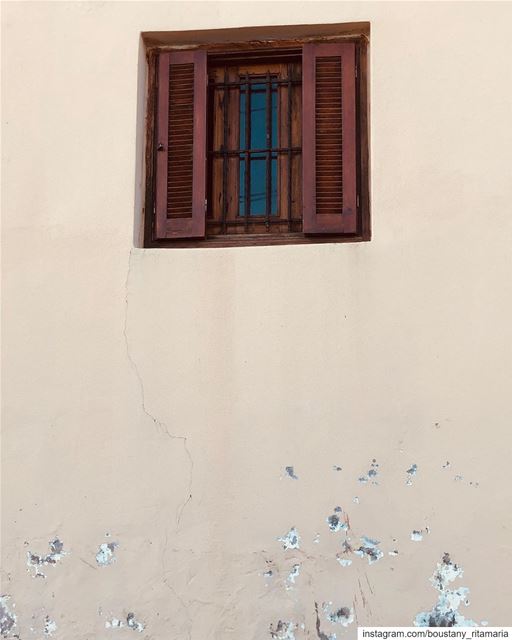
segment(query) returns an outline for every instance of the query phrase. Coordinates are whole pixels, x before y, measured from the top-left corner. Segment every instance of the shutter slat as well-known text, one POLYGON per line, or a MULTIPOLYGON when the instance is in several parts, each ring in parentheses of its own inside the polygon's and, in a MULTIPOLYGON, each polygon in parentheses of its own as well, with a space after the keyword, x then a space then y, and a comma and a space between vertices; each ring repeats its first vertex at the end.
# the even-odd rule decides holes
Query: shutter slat
POLYGON ((355 63, 355 43, 308 44, 303 47, 303 222, 305 234, 357 233, 356 178, 355 63))
POLYGON ((157 152, 156 191, 156 238, 196 238, 205 236, 206 154, 206 51, 185 51, 160 54, 158 82, 158 116, 157 141, 164 149, 157 152))

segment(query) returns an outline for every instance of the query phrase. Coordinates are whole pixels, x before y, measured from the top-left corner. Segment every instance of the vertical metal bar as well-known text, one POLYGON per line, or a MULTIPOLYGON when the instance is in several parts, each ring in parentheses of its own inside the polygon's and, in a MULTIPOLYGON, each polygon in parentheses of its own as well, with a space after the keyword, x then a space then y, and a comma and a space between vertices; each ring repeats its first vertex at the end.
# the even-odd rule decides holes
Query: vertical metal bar
POLYGON ((266 207, 265 205, 266 226, 267 232, 270 228, 271 198, 271 160, 272 154, 271 150, 272 144, 272 126, 271 122, 272 106, 272 89, 270 72, 267 71, 266 78, 266 144, 267 148, 266 159, 266 207))
MULTIPOLYGON (((223 92, 223 144, 222 148, 223 152, 222 159, 222 189, 223 193, 222 198, 221 225, 221 232, 226 234, 226 219, 228 202, 227 191, 228 155, 227 156, 228 133, 229 88, 225 85, 223 92)), ((224 69, 224 83, 227 83, 228 79, 227 74, 227 66, 224 69)))
POLYGON ((288 171, 287 176, 288 180, 287 189, 287 204, 288 226, 288 231, 292 232, 292 168, 292 89, 292 64, 287 64, 288 80, 287 90, 288 136, 287 144, 288 148, 288 171))
POLYGON ((250 190, 251 186, 250 173, 250 155, 248 152, 251 146, 251 91, 249 74, 246 74, 246 100, 245 145, 246 149, 245 160, 245 211, 244 213, 245 217, 245 228, 247 233, 248 228, 250 211, 250 190))

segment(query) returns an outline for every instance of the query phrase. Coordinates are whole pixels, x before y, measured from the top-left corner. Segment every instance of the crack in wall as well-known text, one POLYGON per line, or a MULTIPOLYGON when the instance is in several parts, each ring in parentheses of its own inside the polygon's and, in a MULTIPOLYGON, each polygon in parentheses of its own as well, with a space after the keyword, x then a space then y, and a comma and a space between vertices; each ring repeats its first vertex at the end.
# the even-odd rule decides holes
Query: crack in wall
POLYGON ((181 505, 179 505, 176 511, 176 531, 178 531, 184 509, 192 498, 193 469, 194 465, 192 456, 188 446, 188 437, 171 433, 167 424, 159 419, 147 408, 146 401, 145 385, 137 364, 132 355, 128 335, 128 318, 129 296, 129 283, 131 274, 133 249, 131 248, 129 253, 127 274, 124 287, 125 293, 125 307, 123 333, 125 343, 127 358, 136 377, 139 384, 142 412, 150 419, 160 432, 167 436, 170 440, 181 440, 183 444, 184 449, 189 461, 189 477, 188 494, 181 505))

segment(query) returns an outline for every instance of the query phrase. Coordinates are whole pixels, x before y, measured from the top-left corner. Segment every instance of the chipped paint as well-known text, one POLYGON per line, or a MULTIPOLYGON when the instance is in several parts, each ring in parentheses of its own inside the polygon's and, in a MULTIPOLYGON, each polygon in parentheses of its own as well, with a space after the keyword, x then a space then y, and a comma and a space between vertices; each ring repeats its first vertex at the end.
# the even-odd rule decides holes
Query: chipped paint
POLYGON ((283 544, 283 549, 299 549, 300 537, 298 532, 296 528, 292 527, 285 535, 276 539, 283 544))
POLYGON ((413 464, 410 468, 406 470, 407 477, 406 482, 406 484, 410 486, 413 484, 413 479, 415 475, 416 477, 417 471, 418 469, 417 464, 413 464))
POLYGON ((454 476, 454 481, 457 482, 461 482, 463 480, 463 476, 461 475, 458 475, 454 476))
POLYGON ((112 618, 105 622, 105 628, 109 629, 118 628, 122 628, 126 627, 138 632, 141 633, 145 630, 145 625, 139 621, 135 618, 135 614, 131 612, 127 614, 125 621, 117 618, 112 618))
POLYGON ((145 629, 145 625, 141 622, 136 619, 134 614, 130 612, 130 613, 127 614, 127 626, 131 629, 138 632, 142 633, 145 629))
POLYGON ((314 540, 313 538, 313 543, 315 544, 319 544, 320 540, 320 535, 318 532, 315 536, 314 540))
POLYGON ((352 499, 353 503, 358 504, 360 503, 360 500, 358 496, 354 496, 353 501, 352 499))
POLYGON ((270 637, 276 640, 295 640, 295 631, 297 627, 293 622, 279 620, 275 628, 273 624, 271 624, 269 629, 270 637))
POLYGON ((371 481, 371 483, 377 485, 379 481, 375 480, 378 475, 379 471, 379 465, 374 457, 371 462, 369 470, 363 475, 358 478, 359 483, 366 484, 371 481))
POLYGON ((333 470, 337 472, 342 471, 342 467, 337 465, 333 465, 333 470))
POLYGON ((411 541, 416 541, 414 542, 422 541, 423 539, 423 535, 422 531, 418 530, 413 530, 410 535, 410 537, 411 541))
POLYGON ((112 542, 108 543, 104 543, 100 544, 98 552, 96 555, 96 561, 99 566, 106 566, 110 565, 116 561, 115 553, 115 549, 119 546, 117 542, 112 542))
POLYGON ((341 554, 337 554, 336 557, 337 560, 339 564, 343 567, 347 567, 351 565, 353 560, 342 557, 341 554))
POLYGON ((53 634, 57 629, 57 625, 55 621, 53 620, 47 615, 45 618, 44 628, 43 631, 45 636, 49 637, 53 635, 53 634))
POLYGON ((385 554, 377 547, 381 542, 370 538, 366 536, 360 537, 361 545, 357 550, 353 550, 355 554, 362 558, 367 557, 369 564, 373 564, 382 558, 385 554))
POLYGON ((301 566, 300 564, 294 564, 291 571, 290 572, 286 579, 286 583, 285 587, 288 591, 289 590, 293 588, 292 585, 295 584, 297 578, 300 574, 300 570, 301 566))
POLYGON ((55 566, 59 562, 61 561, 63 557, 69 553, 63 550, 63 542, 56 538, 49 542, 50 553, 43 556, 27 551, 27 566, 29 567, 29 571, 33 571, 33 577, 39 577, 46 578, 46 574, 42 571, 41 567, 51 565, 55 566))
POLYGON ((330 530, 333 532, 341 531, 345 531, 349 529, 349 524, 348 517, 345 516, 342 520, 339 515, 342 511, 341 507, 334 507, 334 514, 327 517, 326 520, 330 530))
POLYGON ((392 550, 388 552, 388 555, 391 556, 398 556, 399 554, 398 550, 392 550))
POLYGON ((442 465, 442 469, 446 469, 450 467, 451 465, 449 461, 446 461, 446 463, 442 465))
MULTIPOLYGON (((8 634, 16 627, 17 619, 16 614, 12 611, 8 605, 8 601, 11 599, 9 595, 4 595, 0 597, 0 632, 3 637, 8 637, 8 634)), ((15 605, 13 603, 12 607, 13 609, 15 605)))
MULTIPOLYGON (((331 623, 336 624, 340 624, 344 627, 346 627, 354 621, 354 612, 352 608, 346 607, 341 607, 332 612, 327 614, 327 618, 331 623)), ((325 607, 323 611, 326 611, 325 607)))
POLYGON ((430 579, 432 586, 439 592, 438 601, 431 610, 417 614, 413 625, 420 627, 447 627, 478 626, 475 621, 465 618, 458 610, 461 605, 469 606, 468 594, 470 590, 466 587, 460 587, 454 590, 448 588, 449 584, 464 574, 461 567, 453 563, 449 554, 444 553, 441 563, 437 564, 436 570, 430 579))
POLYGON ((294 468, 293 466, 286 466, 285 468, 285 472, 287 475, 289 477, 297 481, 298 477, 299 476, 295 475, 294 468))

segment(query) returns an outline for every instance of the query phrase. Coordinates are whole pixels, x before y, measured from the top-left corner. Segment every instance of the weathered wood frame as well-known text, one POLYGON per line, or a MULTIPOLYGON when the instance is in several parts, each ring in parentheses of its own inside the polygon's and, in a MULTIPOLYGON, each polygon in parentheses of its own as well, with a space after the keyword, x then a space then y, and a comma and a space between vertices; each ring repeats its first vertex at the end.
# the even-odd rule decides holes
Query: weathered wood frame
POLYGON ((262 246, 269 245, 331 243, 369 241, 371 237, 370 212, 369 122, 368 71, 368 38, 365 34, 356 35, 303 38, 271 41, 250 41, 227 43, 200 44, 187 47, 190 51, 206 49, 209 54, 221 55, 231 52, 248 52, 264 51, 301 46, 306 43, 353 42, 355 46, 357 75, 356 84, 356 116, 357 188, 358 204, 356 233, 342 235, 338 234, 306 235, 302 233, 278 233, 225 235, 201 239, 157 240, 154 233, 156 182, 156 139, 158 58, 161 53, 177 50, 184 51, 184 46, 147 46, 148 82, 146 122, 146 140, 145 161, 146 169, 144 219, 144 248, 172 248, 248 246, 262 246))

